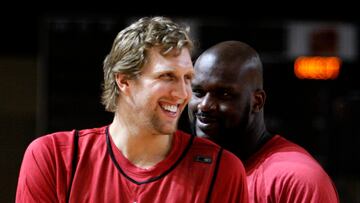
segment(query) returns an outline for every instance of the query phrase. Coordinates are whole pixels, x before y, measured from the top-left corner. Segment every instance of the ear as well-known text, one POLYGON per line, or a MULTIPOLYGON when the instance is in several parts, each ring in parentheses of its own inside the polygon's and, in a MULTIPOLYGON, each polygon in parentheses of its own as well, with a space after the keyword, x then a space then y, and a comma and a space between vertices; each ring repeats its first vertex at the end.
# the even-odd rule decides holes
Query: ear
POLYGON ((255 112, 259 112, 263 109, 265 102, 266 98, 266 94, 264 90, 260 89, 256 90, 253 94, 253 107, 252 111, 255 112))
POLYGON ((129 85, 129 82, 128 77, 124 74, 120 73, 117 73, 115 77, 118 89, 119 89, 119 92, 127 93, 129 88, 128 89, 129 85))

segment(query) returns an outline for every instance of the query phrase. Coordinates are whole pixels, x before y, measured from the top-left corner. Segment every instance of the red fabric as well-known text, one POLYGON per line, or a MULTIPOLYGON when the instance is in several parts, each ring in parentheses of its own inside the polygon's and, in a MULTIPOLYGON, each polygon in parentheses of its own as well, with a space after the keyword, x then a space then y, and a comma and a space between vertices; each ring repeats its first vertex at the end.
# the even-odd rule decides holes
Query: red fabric
MULTIPOLYGON (((94 129, 80 130, 78 164, 71 189, 70 202, 152 202, 178 202, 182 203, 195 202, 205 202, 215 167, 217 153, 220 149, 216 144, 200 138, 195 138, 194 142, 187 154, 173 170, 161 179, 148 183, 138 185, 130 181, 121 174, 115 166, 107 150, 105 127, 94 129), (212 163, 199 162, 194 159, 199 155, 212 158, 212 163)), ((74 132, 60 132, 40 137, 31 143, 25 153, 19 176, 16 199, 17 203, 32 202, 66 202, 66 192, 70 182, 71 161, 74 148, 73 144, 74 132)), ((244 202, 248 202, 246 179, 244 167, 240 161, 231 153, 224 151, 221 160, 218 173, 213 190, 211 202, 244 202)), ((190 135, 177 131, 174 136, 172 149, 167 158, 153 167, 147 170, 136 167, 127 160, 111 141, 111 145, 116 159, 126 174, 137 181, 142 181, 160 175, 178 160, 190 139, 190 135)))
POLYGON ((276 135, 267 143, 253 156, 245 164, 247 175, 250 202, 263 203, 267 202, 288 203, 335 203, 339 202, 338 194, 332 181, 317 161, 307 152, 301 147, 289 141, 278 135, 276 135))

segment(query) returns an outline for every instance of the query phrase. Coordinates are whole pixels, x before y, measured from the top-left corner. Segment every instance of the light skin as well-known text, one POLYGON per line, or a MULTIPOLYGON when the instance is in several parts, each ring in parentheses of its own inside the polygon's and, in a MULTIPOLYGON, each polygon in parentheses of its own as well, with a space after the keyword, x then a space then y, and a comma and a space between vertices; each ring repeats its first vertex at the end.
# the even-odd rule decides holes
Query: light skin
POLYGON ((214 46, 203 53, 197 60, 194 67, 196 74, 192 83, 193 96, 189 104, 189 115, 197 136, 204 137, 210 139, 239 156, 242 160, 246 160, 257 150, 266 131, 263 114, 263 108, 265 101, 266 95, 262 87, 262 68, 260 60, 254 50, 246 45, 233 41, 228 41, 214 46))
POLYGON ((149 168, 155 165, 164 159, 171 149, 172 139, 173 134, 176 130, 178 121, 181 114, 190 99, 192 94, 191 87, 191 82, 194 72, 190 54, 188 49, 184 48, 180 50, 173 50, 164 56, 160 54, 160 47, 154 47, 148 50, 147 59, 143 66, 141 74, 136 79, 129 79, 123 74, 117 74, 116 79, 120 93, 114 119, 110 127, 110 134, 115 144, 121 151, 126 158, 135 165, 141 168, 149 168))

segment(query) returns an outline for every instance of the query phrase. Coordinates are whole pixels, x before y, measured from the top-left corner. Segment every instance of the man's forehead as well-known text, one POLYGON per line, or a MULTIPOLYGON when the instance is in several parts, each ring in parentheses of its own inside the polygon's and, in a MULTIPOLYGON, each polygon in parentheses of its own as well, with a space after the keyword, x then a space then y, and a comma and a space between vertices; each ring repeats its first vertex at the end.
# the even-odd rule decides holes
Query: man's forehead
POLYGON ((194 87, 198 87, 216 89, 234 89, 238 86, 238 82, 235 80, 227 80, 226 78, 222 77, 215 76, 213 77, 206 75, 199 74, 195 73, 195 78, 196 79, 192 80, 192 86, 194 87))
POLYGON ((238 70, 231 67, 220 65, 222 64, 214 64, 216 65, 204 67, 206 66, 204 66, 195 68, 195 79, 200 80, 206 82, 206 81, 225 83, 232 83, 237 82, 240 75, 239 71, 238 70))

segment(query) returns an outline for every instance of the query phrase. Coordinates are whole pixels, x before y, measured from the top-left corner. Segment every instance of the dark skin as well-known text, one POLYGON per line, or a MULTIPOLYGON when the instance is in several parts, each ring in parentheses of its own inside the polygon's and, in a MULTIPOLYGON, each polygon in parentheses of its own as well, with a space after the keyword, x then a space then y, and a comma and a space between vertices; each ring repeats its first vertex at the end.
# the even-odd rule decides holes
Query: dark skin
POLYGON ((207 138, 215 142, 234 153, 240 158, 245 161, 263 145, 271 136, 267 131, 265 126, 263 109, 266 97, 265 91, 263 89, 262 64, 256 51, 246 44, 238 41, 227 41, 218 44, 208 49, 200 55, 195 64, 195 77, 192 82, 193 95, 189 103, 189 114, 190 120, 193 125, 194 133, 198 136, 207 138))

